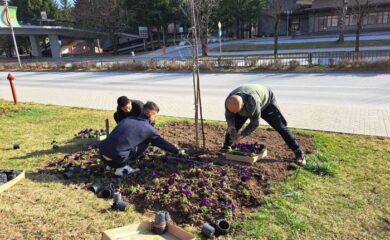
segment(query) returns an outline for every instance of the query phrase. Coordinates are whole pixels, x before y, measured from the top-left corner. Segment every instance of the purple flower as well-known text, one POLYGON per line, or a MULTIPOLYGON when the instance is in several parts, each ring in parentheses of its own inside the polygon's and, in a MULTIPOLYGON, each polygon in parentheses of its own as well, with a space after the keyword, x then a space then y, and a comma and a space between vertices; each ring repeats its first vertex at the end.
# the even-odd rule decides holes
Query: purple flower
POLYGON ((206 168, 207 171, 212 171, 214 169, 209 165, 207 165, 206 168))
POLYGON ((152 174, 152 178, 158 178, 159 176, 158 172, 154 170, 153 170, 152 174))
POLYGON ((221 173, 222 178, 223 177, 227 175, 227 172, 223 170, 221 173))
POLYGON ((209 179, 208 178, 204 178, 203 181, 204 184, 208 184, 209 183, 209 179))
POLYGON ((225 206, 228 207, 232 206, 232 201, 230 200, 225 200, 224 203, 225 206))
POLYGON ((231 189, 227 188, 224 190, 226 193, 232 193, 233 191, 231 189))
POLYGON ((248 179, 249 181, 251 177, 249 175, 245 175, 241 177, 241 180, 244 182, 248 181, 248 179))
POLYGON ((169 185, 173 185, 175 182, 175 178, 171 177, 170 179, 169 177, 168 183, 169 185))
POLYGON ((168 194, 170 191, 169 186, 167 185, 163 187, 164 193, 164 194, 168 194))
POLYGON ((201 204, 205 206, 210 207, 211 203, 207 198, 204 198, 201 202, 201 204))
POLYGON ((225 180, 221 180, 220 183, 220 184, 222 188, 226 188, 227 186, 227 184, 225 180))
POLYGON ((77 154, 74 158, 74 160, 80 160, 80 156, 78 155, 77 154))

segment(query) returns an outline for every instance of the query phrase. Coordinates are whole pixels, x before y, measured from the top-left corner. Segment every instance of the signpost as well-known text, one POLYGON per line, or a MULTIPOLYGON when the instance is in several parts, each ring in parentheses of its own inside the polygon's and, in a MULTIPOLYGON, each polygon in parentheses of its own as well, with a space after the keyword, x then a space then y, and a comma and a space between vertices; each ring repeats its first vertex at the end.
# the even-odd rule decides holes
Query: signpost
POLYGON ((10 28, 11 30, 12 35, 14 44, 15 50, 20 68, 22 68, 16 40, 15 35, 13 28, 16 27, 20 27, 16 17, 16 12, 17 8, 15 7, 9 7, 8 4, 8 0, 5 0, 5 5, 6 6, 2 7, 1 15, 0 28, 10 28))
POLYGON ((220 49, 220 56, 222 53, 221 41, 222 33, 222 28, 221 30, 222 25, 220 21, 219 20, 218 25, 219 30, 218 33, 219 37, 220 49))
POLYGON ((142 38, 144 42, 144 50, 146 53, 147 48, 146 50, 147 47, 146 46, 146 41, 148 37, 148 28, 146 27, 141 27, 140 25, 139 30, 139 34, 140 38, 142 38))

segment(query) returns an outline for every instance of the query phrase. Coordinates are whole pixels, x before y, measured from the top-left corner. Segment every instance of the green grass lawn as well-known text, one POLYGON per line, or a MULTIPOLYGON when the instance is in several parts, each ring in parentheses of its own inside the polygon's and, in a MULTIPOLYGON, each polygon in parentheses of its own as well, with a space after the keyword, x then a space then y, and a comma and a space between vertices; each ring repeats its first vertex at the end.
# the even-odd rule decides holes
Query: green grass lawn
MULTIPOLYGON (((279 44, 278 48, 279 50, 302 49, 330 48, 355 47, 355 41, 347 41, 342 43, 334 42, 319 42, 303 43, 299 43, 279 44)), ((222 51, 230 52, 241 51, 254 51, 273 50, 274 46, 273 44, 236 44, 227 44, 222 46, 222 51)), ((360 44, 361 47, 376 46, 386 46, 390 45, 390 40, 368 40, 366 41, 361 41, 360 44)), ((219 52, 219 47, 211 49, 212 52, 219 52)))
MULTIPOLYGON (((390 139, 306 131, 298 131, 313 136, 318 150, 316 154, 310 156, 308 166, 304 169, 294 171, 285 183, 274 185, 272 194, 266 198, 264 206, 251 213, 245 219, 235 222, 235 230, 230 239, 385 239, 390 233, 390 139)), ((58 155, 79 150, 83 145, 72 141, 74 133, 85 128, 103 128, 104 118, 112 118, 112 112, 87 109, 39 105, 35 104, 22 104, 15 107, 9 102, 0 100, 0 169, 25 169, 28 178, 15 185, 12 189, 0 194, 0 214, 1 224, 0 239, 99 239, 103 230, 128 224, 141 219, 141 215, 131 210, 125 213, 119 213, 108 210, 111 202, 97 198, 77 185, 70 184, 56 177, 37 173, 37 169, 58 155), (52 150, 50 143, 54 139, 58 140, 60 146, 59 150, 52 150), (21 144, 21 150, 11 150, 14 143, 21 144)), ((160 118, 162 124, 175 118, 160 118)))

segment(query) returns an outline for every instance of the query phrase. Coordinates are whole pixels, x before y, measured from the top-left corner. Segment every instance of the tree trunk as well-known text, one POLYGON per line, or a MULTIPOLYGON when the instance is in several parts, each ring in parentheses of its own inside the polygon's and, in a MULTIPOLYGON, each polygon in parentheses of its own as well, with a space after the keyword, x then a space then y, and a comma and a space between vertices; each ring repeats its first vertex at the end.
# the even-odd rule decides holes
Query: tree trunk
POLYGON ((158 32, 158 44, 160 48, 161 45, 161 27, 160 26, 157 28, 158 32))
POLYGON ((110 33, 110 36, 113 47, 113 54, 116 55, 118 54, 118 39, 116 35, 114 34, 116 33, 110 33))
POLYGON ((240 33, 239 35, 240 31, 239 32, 240 28, 239 30, 240 23, 238 18, 236 18, 236 38, 239 39, 240 37, 240 33))
POLYGON ((208 20, 207 18, 203 24, 201 20, 200 33, 200 37, 202 48, 202 55, 204 56, 208 56, 208 20))
POLYGON ((152 26, 148 26, 149 37, 151 45, 152 51, 156 50, 155 49, 153 35, 152 26))
POLYGON ((174 21, 174 40, 176 43, 176 35, 177 29, 176 31, 177 25, 176 21, 174 21))
POLYGON ((362 24, 360 20, 357 25, 356 37, 355 44, 355 51, 358 52, 359 52, 360 48, 360 34, 362 26, 362 24))
POLYGON ((168 41, 167 38, 168 26, 163 26, 163 42, 164 46, 167 46, 168 41))
POLYGON ((277 55, 278 53, 278 40, 279 36, 280 20, 280 15, 279 13, 276 17, 275 21, 274 36, 274 55, 277 55))
POLYGON ((347 11, 348 5, 347 7, 348 3, 345 1, 344 0, 343 6, 341 12, 341 16, 339 16, 339 37, 338 42, 342 43, 343 42, 345 41, 344 37, 345 27, 345 23, 347 11))
POLYGON ((252 21, 250 18, 249 26, 249 30, 248 34, 249 38, 252 38, 252 21))

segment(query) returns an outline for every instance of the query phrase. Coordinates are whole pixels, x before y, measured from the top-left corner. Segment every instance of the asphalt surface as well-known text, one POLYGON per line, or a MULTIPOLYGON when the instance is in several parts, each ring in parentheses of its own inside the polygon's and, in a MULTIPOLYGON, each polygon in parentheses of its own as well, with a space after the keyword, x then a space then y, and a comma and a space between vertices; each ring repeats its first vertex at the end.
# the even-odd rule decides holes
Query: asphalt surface
MULTIPOLYGON (((244 84, 262 84, 271 88, 275 93, 277 99, 291 127, 318 130, 382 136, 390 136, 390 74, 339 74, 335 73, 311 74, 282 73, 268 74, 258 74, 246 73, 244 74, 201 74, 202 97, 204 117, 211 120, 224 120, 224 101, 229 92, 238 86, 244 84)), ((20 101, 94 108, 101 109, 114 110, 117 96, 125 95, 145 101, 150 100, 156 101, 160 106, 162 115, 182 117, 193 117, 194 113, 193 98, 192 73, 92 73, 80 72, 50 73, 20 72, 15 74, 16 79, 15 83, 20 101)), ((9 83, 5 80, 7 72, 0 72, 0 98, 12 99, 9 83)))

